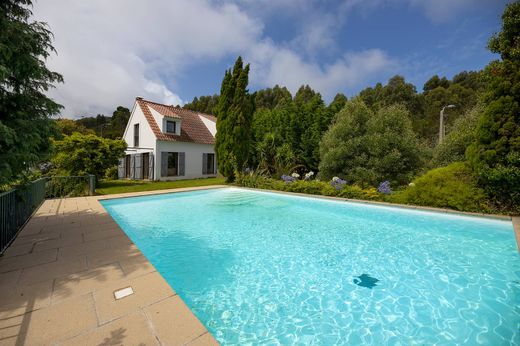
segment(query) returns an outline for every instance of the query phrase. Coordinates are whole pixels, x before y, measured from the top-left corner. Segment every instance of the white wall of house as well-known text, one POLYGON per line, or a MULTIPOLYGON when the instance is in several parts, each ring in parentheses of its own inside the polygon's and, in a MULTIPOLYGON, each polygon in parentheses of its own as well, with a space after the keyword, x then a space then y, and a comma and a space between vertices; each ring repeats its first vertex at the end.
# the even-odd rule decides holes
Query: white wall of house
POLYGON ((213 145, 183 142, 177 142, 157 141, 157 149, 155 155, 156 158, 155 163, 155 180, 171 180, 190 179, 208 177, 214 177, 218 174, 202 174, 203 170, 202 166, 204 153, 215 153, 213 145), (161 176, 161 152, 185 152, 185 176, 179 176, 165 177, 161 176))
POLYGON ((135 103, 127 126, 124 133, 123 138, 126 142, 129 150, 125 153, 130 154, 144 152, 150 152, 155 149, 156 145, 156 140, 155 136, 144 115, 141 109, 135 103), (134 125, 139 123, 139 147, 134 149, 134 125))

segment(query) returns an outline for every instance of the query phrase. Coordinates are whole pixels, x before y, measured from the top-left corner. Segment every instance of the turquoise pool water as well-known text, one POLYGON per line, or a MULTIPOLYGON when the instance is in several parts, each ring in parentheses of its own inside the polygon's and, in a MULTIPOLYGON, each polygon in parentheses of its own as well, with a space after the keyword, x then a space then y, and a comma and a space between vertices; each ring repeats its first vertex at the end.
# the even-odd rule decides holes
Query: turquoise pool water
POLYGON ((105 208, 220 343, 227 345, 266 344, 359 345, 410 345, 453 344, 518 345, 520 322, 520 262, 511 222, 333 201, 230 188, 101 201, 105 208))

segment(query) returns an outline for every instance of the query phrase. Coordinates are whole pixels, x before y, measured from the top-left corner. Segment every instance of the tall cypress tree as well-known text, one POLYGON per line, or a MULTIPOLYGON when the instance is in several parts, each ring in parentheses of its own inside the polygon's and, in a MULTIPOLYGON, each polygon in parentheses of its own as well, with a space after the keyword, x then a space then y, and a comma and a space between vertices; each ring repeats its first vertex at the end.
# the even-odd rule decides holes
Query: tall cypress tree
POLYGON ((229 181, 233 181, 235 169, 240 171, 246 167, 250 150, 251 128, 253 109, 251 99, 247 89, 249 69, 249 63, 244 68, 241 56, 237 58, 233 70, 226 71, 221 87, 221 91, 218 104, 216 111, 217 119, 216 152, 219 170, 229 181))

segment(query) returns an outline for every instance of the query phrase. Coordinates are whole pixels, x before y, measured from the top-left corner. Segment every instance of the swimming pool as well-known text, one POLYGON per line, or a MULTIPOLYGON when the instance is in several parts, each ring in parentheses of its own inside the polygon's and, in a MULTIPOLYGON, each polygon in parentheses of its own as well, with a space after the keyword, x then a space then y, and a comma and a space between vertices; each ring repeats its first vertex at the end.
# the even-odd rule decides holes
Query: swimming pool
POLYGON ((221 344, 311 344, 322 345, 345 344, 450 344, 454 343, 499 345, 519 344, 520 310, 520 259, 511 222, 507 221, 386 207, 231 188, 218 189, 101 201, 105 208, 221 344))

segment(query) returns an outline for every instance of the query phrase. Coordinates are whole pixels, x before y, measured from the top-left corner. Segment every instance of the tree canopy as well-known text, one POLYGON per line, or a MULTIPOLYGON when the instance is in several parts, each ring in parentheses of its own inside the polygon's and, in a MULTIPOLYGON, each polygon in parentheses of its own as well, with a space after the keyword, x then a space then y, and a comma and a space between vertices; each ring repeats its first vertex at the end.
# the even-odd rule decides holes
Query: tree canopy
POLYGON ((50 137, 57 134, 55 122, 50 118, 60 112, 61 106, 44 94, 55 84, 64 81, 61 75, 48 69, 44 62, 54 50, 51 43, 52 35, 45 23, 30 20, 32 14, 29 8, 33 5, 31 0, 16 1, 12 0, 5 0, 0 3, 0 184, 6 183, 14 179, 29 168, 48 157, 51 151, 50 137))
POLYGON ((413 130, 408 110, 402 105, 385 106, 375 112, 365 105, 361 99, 357 98, 348 102, 345 106, 336 116, 333 124, 325 134, 320 144, 321 161, 319 168, 321 177, 329 179, 336 175, 352 183, 374 186, 386 180, 398 185, 408 183, 421 167, 424 161, 422 147, 413 130))
POLYGON ((93 134, 81 134, 76 132, 69 136, 66 136, 62 139, 54 142, 55 150, 55 154, 52 160, 54 173, 70 175, 84 175, 91 174, 95 175, 99 178, 104 176, 106 170, 118 164, 118 159, 124 156, 124 152, 126 148, 126 144, 124 140, 115 140, 102 138, 93 134))
POLYGON ((487 83, 487 90, 483 97, 483 101, 486 105, 477 127, 476 140, 468 149, 467 156, 482 183, 486 185, 488 193, 494 197, 498 203, 507 208, 513 206, 520 207, 520 85, 520 2, 515 2, 507 5, 502 17, 502 31, 492 37, 489 42, 490 51, 501 54, 502 61, 492 61, 484 71, 487 83))

